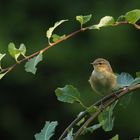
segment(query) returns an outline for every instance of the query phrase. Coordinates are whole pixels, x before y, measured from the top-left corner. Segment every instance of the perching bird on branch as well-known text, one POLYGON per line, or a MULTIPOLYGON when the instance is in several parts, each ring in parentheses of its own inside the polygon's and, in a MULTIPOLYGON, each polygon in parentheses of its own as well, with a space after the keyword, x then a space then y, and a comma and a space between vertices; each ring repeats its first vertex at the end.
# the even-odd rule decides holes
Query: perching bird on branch
POLYGON ((114 73, 109 62, 105 59, 101 58, 99 58, 97 59, 91 63, 93 65, 94 69, 89 79, 90 84, 92 88, 94 91, 103 95, 107 95, 107 94, 111 93, 116 86, 117 81, 117 77, 114 73))

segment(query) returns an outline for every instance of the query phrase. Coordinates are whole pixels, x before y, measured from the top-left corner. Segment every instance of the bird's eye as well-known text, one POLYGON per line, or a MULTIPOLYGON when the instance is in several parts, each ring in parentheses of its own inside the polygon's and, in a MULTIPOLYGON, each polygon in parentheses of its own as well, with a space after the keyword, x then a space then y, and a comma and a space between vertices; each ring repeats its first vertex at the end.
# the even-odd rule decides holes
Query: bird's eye
POLYGON ((99 64, 100 65, 102 65, 101 61, 99 64))

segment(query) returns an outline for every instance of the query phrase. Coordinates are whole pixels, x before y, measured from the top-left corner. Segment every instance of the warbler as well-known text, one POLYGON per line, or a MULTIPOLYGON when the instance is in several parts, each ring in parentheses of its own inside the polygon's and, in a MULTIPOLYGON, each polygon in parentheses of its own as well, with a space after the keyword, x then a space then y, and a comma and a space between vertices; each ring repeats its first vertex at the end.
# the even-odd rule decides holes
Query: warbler
POLYGON ((112 92, 116 85, 117 80, 117 76, 114 73, 109 62, 110 61, 106 61, 108 60, 101 58, 99 58, 92 62, 91 64, 93 65, 94 69, 89 79, 89 82, 91 86, 94 91, 103 95, 106 95, 112 92))

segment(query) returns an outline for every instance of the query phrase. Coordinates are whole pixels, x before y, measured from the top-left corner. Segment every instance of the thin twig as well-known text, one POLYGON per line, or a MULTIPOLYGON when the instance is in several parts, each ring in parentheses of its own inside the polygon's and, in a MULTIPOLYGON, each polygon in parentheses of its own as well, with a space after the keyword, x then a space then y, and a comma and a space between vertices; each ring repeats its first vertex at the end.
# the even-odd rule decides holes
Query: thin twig
POLYGON ((77 140, 76 139, 81 133, 84 129, 85 127, 86 129, 86 125, 87 127, 90 123, 91 122, 98 116, 101 111, 102 110, 99 110, 96 112, 84 123, 75 134, 73 140, 77 140))
POLYGON ((85 117, 86 114, 87 116, 88 112, 86 111, 84 112, 80 115, 74 120, 70 123, 70 124, 64 131, 61 135, 58 140, 62 140, 67 133, 73 126, 74 125, 78 123, 80 119, 81 120, 84 116, 85 117))
POLYGON ((128 23, 127 21, 119 21, 121 22, 117 22, 111 26, 116 26, 125 24, 129 24, 128 23))

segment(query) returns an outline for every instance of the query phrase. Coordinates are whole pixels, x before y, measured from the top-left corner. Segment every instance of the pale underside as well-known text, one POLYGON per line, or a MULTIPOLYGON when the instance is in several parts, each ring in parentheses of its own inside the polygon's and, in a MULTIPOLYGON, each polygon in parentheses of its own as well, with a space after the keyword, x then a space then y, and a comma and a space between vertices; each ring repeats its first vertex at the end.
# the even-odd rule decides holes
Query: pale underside
POLYGON ((105 72, 98 72, 94 70, 92 73, 91 77, 90 77, 89 81, 91 85, 91 86, 95 92, 105 95, 106 94, 110 94, 108 93, 112 92, 115 87, 116 83, 116 78, 115 74, 114 74, 111 72, 103 71, 105 72))

